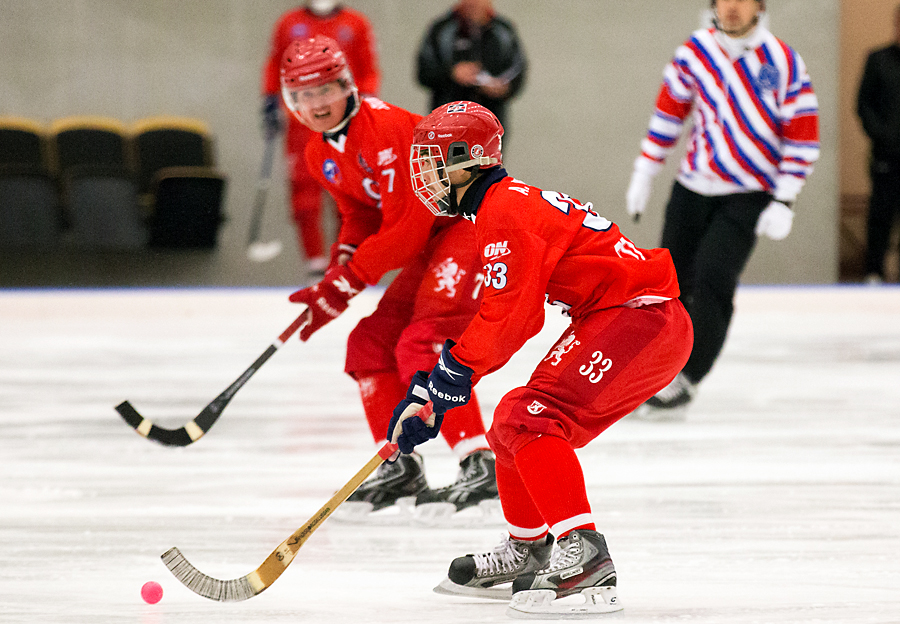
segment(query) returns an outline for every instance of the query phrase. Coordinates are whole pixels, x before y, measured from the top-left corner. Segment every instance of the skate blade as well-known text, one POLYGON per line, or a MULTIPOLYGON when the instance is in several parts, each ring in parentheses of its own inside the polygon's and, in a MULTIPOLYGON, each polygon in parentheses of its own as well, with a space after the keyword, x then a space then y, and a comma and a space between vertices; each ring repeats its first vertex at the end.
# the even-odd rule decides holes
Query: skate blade
POLYGON ((359 502, 353 501, 343 503, 332 515, 332 519, 338 522, 350 524, 385 525, 407 524, 411 522, 415 505, 415 496, 398 498, 395 504, 373 512, 373 505, 368 502, 359 502))
POLYGON ((627 416, 628 419, 649 422, 683 422, 687 420, 688 405, 683 405, 672 408, 658 408, 646 404, 642 404, 635 410, 627 416))
POLYGON ((456 584, 448 578, 446 578, 432 590, 436 593, 446 595, 483 598, 487 599, 507 601, 511 599, 512 595, 512 587, 511 582, 503 585, 487 588, 478 588, 465 586, 456 584))
POLYGON ((516 619, 588 619, 621 611, 623 607, 618 602, 616 587, 590 587, 577 594, 557 599, 554 590, 529 590, 515 593, 506 612, 508 617, 516 619))
POLYGON ((413 522, 423 526, 460 528, 494 526, 506 526, 499 500, 494 499, 481 501, 477 504, 458 511, 454 504, 445 502, 426 503, 415 506, 413 514, 413 522))

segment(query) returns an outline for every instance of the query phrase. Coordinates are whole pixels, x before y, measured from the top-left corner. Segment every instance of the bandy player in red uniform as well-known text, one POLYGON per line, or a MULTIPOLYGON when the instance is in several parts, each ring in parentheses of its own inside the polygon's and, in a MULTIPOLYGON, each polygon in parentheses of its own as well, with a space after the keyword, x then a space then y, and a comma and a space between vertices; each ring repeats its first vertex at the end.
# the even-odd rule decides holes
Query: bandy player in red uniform
POLYGON ((447 578, 436 589, 443 593, 490 596, 500 592, 496 585, 513 582, 512 614, 572 614, 572 607, 553 602, 559 597, 582 593, 587 603, 576 608, 581 615, 619 610, 616 595, 616 573, 603 536, 595 529, 581 467, 573 449, 581 448, 672 380, 690 356, 693 333, 690 319, 680 301, 676 272, 667 249, 638 249, 614 224, 593 211, 592 206, 558 192, 543 190, 509 176, 501 166, 501 125, 490 111, 472 102, 455 102, 436 109, 416 126, 410 161, 414 191, 434 214, 459 215, 475 222, 477 246, 485 274, 485 291, 478 313, 455 344, 449 339, 430 375, 420 370, 413 378, 405 400, 397 405, 387 433, 405 454, 437 434, 469 400, 474 382, 504 365, 543 325, 545 301, 560 307, 573 320, 524 386, 506 393, 497 408, 487 438, 496 455, 496 478, 510 537, 493 552, 454 559, 447 578), (561 550, 551 562, 554 535, 561 550), (413 418, 430 400, 432 410, 413 418))
MULTIPOLYGON (((267 134, 271 137, 277 135, 281 128, 280 103, 280 76, 281 60, 285 50, 292 40, 324 35, 338 42, 345 54, 359 91, 365 95, 378 95, 380 83, 380 74, 373 28, 364 14, 341 5, 334 0, 309 0, 305 5, 282 14, 273 28, 269 52, 262 74, 263 108, 263 119, 267 134)), ((306 166, 304 155, 305 145, 316 135, 291 115, 288 114, 284 148, 290 177, 292 214, 296 225, 301 250, 305 253, 310 271, 321 274, 327 266, 328 262, 321 222, 321 188, 306 166)))
MULTIPOLYGON (((285 102, 296 118, 320 137, 306 145, 306 161, 311 172, 333 197, 343 219, 333 261, 321 282, 292 294, 291 302, 307 304, 309 321, 300 331, 302 341, 347 309, 349 299, 393 269, 402 269, 384 293, 373 315, 361 320, 349 336, 345 371, 359 383, 364 410, 377 445, 382 446, 393 407, 405 396, 406 388, 417 369, 433 367, 446 337, 458 338, 478 309, 482 283, 472 223, 435 216, 423 210, 411 189, 408 158, 415 125, 421 117, 373 98, 360 99, 343 53, 333 40, 320 36, 292 42, 284 53, 281 78, 285 102)), ((416 507, 427 504, 429 514, 459 510, 497 497, 493 455, 486 441, 483 419, 476 400, 464 407, 444 437, 461 461, 460 479, 448 487, 432 490, 427 487, 421 457, 412 454, 394 465, 384 464, 374 478, 363 484, 348 500, 355 512, 379 509, 394 504, 399 497, 416 496, 416 507)))

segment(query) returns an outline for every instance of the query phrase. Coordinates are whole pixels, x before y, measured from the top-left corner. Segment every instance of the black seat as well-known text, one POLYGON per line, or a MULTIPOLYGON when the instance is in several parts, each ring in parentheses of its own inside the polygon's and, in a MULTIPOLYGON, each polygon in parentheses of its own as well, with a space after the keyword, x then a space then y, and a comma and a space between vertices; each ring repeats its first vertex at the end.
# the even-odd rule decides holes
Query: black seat
POLYGON ((213 139, 204 121, 198 119, 175 117, 153 117, 137 121, 132 128, 132 132, 138 181, 144 203, 150 208, 150 245, 157 247, 182 248, 211 248, 216 245, 218 231, 223 220, 222 209, 227 178, 215 167, 213 139))
POLYGON ((58 244, 61 228, 61 217, 58 198, 58 188, 48 169, 45 128, 35 120, 16 117, 0 117, 0 248, 47 248, 58 244))
POLYGON ((128 137, 125 125, 117 119, 101 117, 70 117, 57 120, 51 126, 54 162, 62 182, 64 202, 71 228, 72 242, 76 247, 94 249, 137 249, 145 246, 148 239, 147 225, 139 207, 137 185, 131 161, 128 137))

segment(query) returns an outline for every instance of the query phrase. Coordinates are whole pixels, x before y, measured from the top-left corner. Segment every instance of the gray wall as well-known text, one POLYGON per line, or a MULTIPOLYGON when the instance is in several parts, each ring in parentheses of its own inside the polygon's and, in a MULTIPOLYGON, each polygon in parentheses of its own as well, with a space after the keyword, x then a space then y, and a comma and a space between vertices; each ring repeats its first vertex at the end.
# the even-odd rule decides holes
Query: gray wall
MULTIPOLYGON (((242 251, 263 149, 258 120, 260 71, 273 21, 296 3, 235 0, 188 2, 181 0, 53 0, 38 2, 0 1, 0 114, 20 115, 47 121, 73 114, 108 115, 130 122, 146 116, 165 114, 202 117, 216 134, 218 159, 230 182, 220 247, 214 254, 179 263, 162 259, 173 282, 220 284, 297 284, 303 275, 292 225, 287 216, 281 160, 270 200, 264 239, 281 238, 287 251, 270 264, 249 264, 242 251)), ((699 23, 704 0, 567 0, 560 2, 497 0, 496 8, 516 23, 530 59, 530 79, 512 109, 504 155, 510 173, 528 182, 590 201, 643 247, 658 245, 662 211, 677 164, 674 157, 657 181, 647 214, 638 226, 627 222, 623 200, 633 160, 650 116, 663 68, 676 48, 699 23)), ((744 277, 744 283, 829 283, 837 278, 837 113, 839 0, 769 0, 772 31, 798 49, 808 65, 821 107, 822 156, 798 203, 794 232, 783 244, 761 241, 744 277)), ((414 82, 413 58, 426 24, 453 3, 418 0, 352 0, 347 3, 371 16, 378 37, 383 75, 382 98, 414 111, 425 113, 427 96, 414 82)))

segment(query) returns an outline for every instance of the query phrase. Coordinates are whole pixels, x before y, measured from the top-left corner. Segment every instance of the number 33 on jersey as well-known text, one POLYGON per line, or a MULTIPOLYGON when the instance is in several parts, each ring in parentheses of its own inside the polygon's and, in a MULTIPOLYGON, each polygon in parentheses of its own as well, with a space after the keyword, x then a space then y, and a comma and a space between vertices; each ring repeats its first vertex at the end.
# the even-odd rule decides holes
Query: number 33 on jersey
POLYGON ((495 344, 498 351, 511 351, 507 354, 494 353, 488 368, 495 369, 541 328, 544 301, 560 307, 571 317, 580 317, 593 311, 619 306, 633 307, 679 297, 678 283, 668 250, 662 249, 641 249, 621 233, 616 224, 598 214, 590 203, 583 203, 563 193, 543 190, 507 176, 488 187, 476 217, 476 232, 484 273, 484 296, 481 311, 459 342, 465 343, 467 336, 473 340, 470 344, 495 344))

